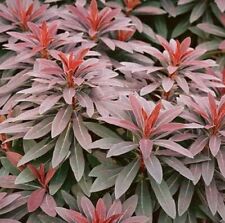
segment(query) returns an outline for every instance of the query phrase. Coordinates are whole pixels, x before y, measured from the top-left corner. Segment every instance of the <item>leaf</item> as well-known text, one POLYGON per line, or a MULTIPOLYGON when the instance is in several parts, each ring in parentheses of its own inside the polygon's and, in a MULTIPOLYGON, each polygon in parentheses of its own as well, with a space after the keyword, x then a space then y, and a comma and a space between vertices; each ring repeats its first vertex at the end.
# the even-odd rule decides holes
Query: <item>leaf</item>
POLYGON ((116 199, 119 199, 128 189, 131 185, 133 181, 137 174, 140 167, 139 166, 139 160, 134 161, 130 163, 122 169, 122 170, 119 174, 116 180, 115 185, 115 195, 116 199))
POLYGON ((189 23, 188 19, 184 18, 186 19, 183 19, 178 23, 177 24, 173 30, 171 36, 171 38, 176 38, 186 32, 189 27, 189 23))
POLYGON ((185 177, 190 180, 193 180, 194 178, 191 171, 179 160, 173 157, 169 158, 162 158, 162 159, 167 165, 171 167, 176 171, 178 172, 185 177))
POLYGON ((201 23, 197 25, 197 27, 205 32, 207 32, 207 33, 221 37, 225 37, 225 33, 224 29, 221 28, 215 25, 208 23, 201 23))
POLYGON ((175 17, 176 17, 177 11, 177 10, 172 1, 163 0, 159 1, 161 2, 161 4, 165 10, 169 13, 170 16, 175 17))
POLYGON ((214 163, 214 161, 212 160, 208 160, 210 161, 206 161, 202 163, 202 176, 204 181, 207 186, 210 185, 211 182, 213 178, 215 168, 214 163))
POLYGON ((16 177, 15 184, 22 184, 33 181, 36 177, 35 177, 29 169, 30 168, 26 168, 16 177))
POLYGON ((78 141, 82 148, 83 148, 88 151, 89 147, 90 143, 91 145, 92 140, 90 135, 85 125, 84 125, 81 117, 75 117, 73 120, 73 129, 76 140, 78 141))
POLYGON ((50 117, 44 119, 36 125, 29 129, 29 130, 23 138, 28 140, 29 139, 34 139, 41 138, 41 137, 46 135, 47 134, 51 131, 51 127, 53 119, 54 118, 50 117))
POLYGON ((44 198, 44 197, 46 190, 43 188, 39 188, 41 189, 35 190, 34 193, 33 191, 29 197, 27 202, 28 212, 33 212, 41 206, 39 205, 41 205, 44 198))
POLYGON ((63 133, 62 132, 57 140, 54 150, 52 160, 52 167, 54 168, 60 165, 67 156, 69 152, 70 147, 72 142, 71 128, 70 123, 67 128, 68 129, 65 129, 63 133))
POLYGON ((159 146, 164 147, 171 150, 183 155, 189 157, 189 158, 193 158, 193 156, 190 151, 186 149, 178 144, 172 141, 168 140, 155 140, 154 143, 155 144, 159 146))
POLYGON ((225 177, 225 151, 222 149, 217 153, 216 157, 219 168, 220 171, 223 176, 225 177))
POLYGON ((64 163, 57 171, 53 178, 52 179, 49 184, 49 191, 50 195, 53 195, 61 188, 64 183, 66 179, 69 168, 69 167, 68 163, 64 163))
POLYGON ((154 192, 159 203, 163 209, 167 214, 168 215, 173 219, 175 219, 176 215, 176 207, 175 202, 169 190, 168 186, 164 180, 162 180, 161 184, 159 184, 152 178, 151 177, 150 181, 152 188, 154 192))
POLYGON ((194 187, 193 183, 189 180, 184 180, 181 184, 181 185, 178 198, 178 212, 179 216, 182 216, 188 209, 190 205, 193 195, 194 191, 194 187))
POLYGON ((217 211, 218 199, 218 191, 216 185, 215 180, 212 180, 212 181, 209 186, 205 185, 205 190, 206 198, 208 205, 208 206, 211 211, 213 215, 215 215, 217 211))
POLYGON ((118 175, 121 171, 121 168, 114 168, 106 167, 100 171, 99 172, 96 177, 97 177, 93 183, 91 187, 90 192, 96 192, 104 190, 113 186, 114 186, 118 175))
POLYGON ((136 193, 138 196, 138 202, 136 210, 136 215, 143 215, 148 217, 149 218, 149 222, 152 222, 152 216, 153 210, 151 196, 149 192, 148 186, 144 180, 141 180, 141 181, 138 185, 136 189, 136 193))
POLYGON ((41 104, 39 108, 40 115, 41 114, 42 114, 49 110, 50 109, 60 100, 61 96, 62 95, 58 96, 57 97, 54 93, 54 95, 51 95, 46 98, 41 104))
POLYGON ((73 111, 71 106, 66 106, 68 107, 64 107, 59 110, 54 119, 52 125, 51 133, 52 137, 53 138, 60 134, 66 127, 68 124, 70 122, 73 111))
POLYGON ((142 138, 139 142, 139 146, 144 160, 150 158, 151 153, 153 148, 153 141, 149 139, 142 138))
POLYGON ((137 148, 138 146, 139 145, 132 142, 128 142, 122 141, 124 142, 120 142, 111 146, 111 147, 107 154, 107 157, 118 156, 122 154, 124 154, 137 148))
POLYGON ((163 172, 161 164, 158 158, 152 154, 150 158, 144 159, 144 163, 147 170, 149 174, 153 177, 156 182, 160 184, 162 182, 163 176, 163 172))
POLYGON ((190 17, 190 22, 192 23, 198 19, 202 16, 204 12, 207 7, 207 3, 204 1, 201 2, 201 0, 199 3, 195 5, 195 6, 192 10, 190 17))
POLYGON ((75 89, 74 88, 70 88, 66 87, 65 89, 64 87, 63 93, 63 97, 66 103, 71 105, 72 103, 73 98, 75 94, 75 89))
POLYGON ((43 211, 44 212, 48 215, 52 217, 55 217, 56 215, 56 210, 55 212, 56 204, 56 203, 54 199, 51 195, 47 194, 46 194, 41 205, 42 206, 40 206, 43 211))
POLYGON ((221 144, 221 139, 220 137, 216 135, 212 135, 211 137, 210 135, 209 143, 209 147, 211 152, 213 156, 216 156, 219 150, 220 150, 221 144))
POLYGON ((98 123, 90 122, 84 122, 84 124, 87 128, 98 136, 102 138, 112 137, 115 138, 120 138, 115 132, 108 128, 98 123))
POLYGON ((85 162, 83 154, 83 151, 79 144, 75 144, 74 142, 74 146, 71 149, 70 163, 71 168, 77 181, 79 182, 81 179, 84 173, 85 166, 85 162))
POLYGON ((45 139, 36 144, 26 153, 25 154, 22 158, 18 163, 18 166, 24 165, 25 164, 32 160, 36 159, 47 153, 49 151, 54 147, 54 141, 50 141, 50 142, 46 144, 47 139, 45 139))

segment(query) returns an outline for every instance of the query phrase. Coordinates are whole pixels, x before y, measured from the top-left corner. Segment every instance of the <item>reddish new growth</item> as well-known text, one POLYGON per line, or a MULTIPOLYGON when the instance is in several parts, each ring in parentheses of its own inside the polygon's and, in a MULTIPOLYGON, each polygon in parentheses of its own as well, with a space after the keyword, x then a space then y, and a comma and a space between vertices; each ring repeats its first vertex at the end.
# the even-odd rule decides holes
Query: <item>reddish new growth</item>
POLYGON ((75 73, 78 68, 83 62, 85 60, 83 60, 89 50, 90 49, 83 49, 75 58, 73 52, 70 53, 69 57, 67 57, 67 55, 61 52, 59 54, 60 59, 63 65, 64 75, 65 73, 67 82, 69 88, 74 88, 76 83, 75 84, 74 79, 75 73))
POLYGON ((135 32, 134 28, 133 30, 128 31, 130 30, 119 30, 117 33, 117 39, 120 41, 126 42, 127 41, 132 37, 135 32))
POLYGON ((47 190, 48 188, 48 184, 54 175, 55 175, 56 169, 52 168, 49 169, 47 173, 45 173, 45 171, 44 164, 42 163, 39 168, 37 168, 30 164, 27 165, 30 170, 37 179, 40 184, 43 188, 47 190))
POLYGON ((124 3, 127 9, 127 12, 130 12, 131 11, 136 7, 141 4, 141 1, 139 0, 124 0, 124 3))
POLYGON ((153 128, 154 125, 157 119, 158 119, 159 113, 161 109, 161 103, 158 103, 153 110, 149 116, 146 111, 145 111, 143 107, 141 111, 143 122, 143 137, 145 138, 149 138, 154 129, 153 128))
MULTIPOLYGON (((188 55, 194 50, 190 48, 191 40, 189 37, 187 37, 180 43, 177 39, 175 42, 168 44, 168 43, 164 41, 161 41, 161 43, 165 50, 167 50, 168 54, 169 54, 170 62, 172 66, 177 66, 181 65, 184 60, 187 59, 188 55)), ((160 39, 162 40, 162 38, 160 39)))
POLYGON ((222 124, 223 124, 223 120, 225 117, 225 103, 223 103, 219 106, 218 107, 214 98, 210 93, 208 96, 208 97, 210 109, 210 116, 209 116, 203 111, 200 112, 200 114, 203 118, 210 119, 211 119, 210 124, 211 129, 211 133, 212 135, 217 134, 220 129, 222 124))
POLYGON ((46 11, 47 7, 47 5, 44 5, 40 6, 38 1, 33 1, 15 0, 10 0, 10 2, 6 2, 7 7, 2 8, 5 10, 0 11, 0 17, 13 23, 14 24, 18 25, 23 31, 27 31, 29 29, 28 26, 28 22, 29 22, 33 21, 39 17, 46 11))
POLYGON ((40 49, 40 53, 42 58, 46 58, 47 59, 49 57, 48 48, 50 44, 51 44, 54 39, 55 33, 53 30, 55 27, 56 26, 49 27, 46 22, 44 22, 38 27, 37 27, 34 25, 30 24, 30 29, 32 30, 32 34, 29 36, 35 41, 33 42, 37 42, 37 47, 34 48, 34 50, 40 49))

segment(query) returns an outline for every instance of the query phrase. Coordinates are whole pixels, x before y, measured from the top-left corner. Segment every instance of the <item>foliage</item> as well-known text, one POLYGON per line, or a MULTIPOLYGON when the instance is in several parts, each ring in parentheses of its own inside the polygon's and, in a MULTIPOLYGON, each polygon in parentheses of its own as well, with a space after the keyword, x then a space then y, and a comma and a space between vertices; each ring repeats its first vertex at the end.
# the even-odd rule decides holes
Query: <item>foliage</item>
POLYGON ((194 0, 98 0, 78 0, 74 1, 48 0, 6 0, 0 2, 0 40, 1 44, 0 61, 0 222, 9 223, 63 222, 78 223, 189 223, 225 222, 225 53, 225 0, 198 1, 194 0))

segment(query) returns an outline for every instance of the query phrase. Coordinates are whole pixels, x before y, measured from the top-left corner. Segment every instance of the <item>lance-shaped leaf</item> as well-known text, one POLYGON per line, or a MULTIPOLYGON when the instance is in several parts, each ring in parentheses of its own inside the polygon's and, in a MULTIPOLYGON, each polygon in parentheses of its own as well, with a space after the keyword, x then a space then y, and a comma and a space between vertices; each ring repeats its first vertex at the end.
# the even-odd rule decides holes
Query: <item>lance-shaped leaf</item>
POLYGON ((89 148, 90 143, 91 145, 92 140, 87 128, 86 127, 83 123, 82 118, 77 116, 73 119, 73 129, 76 140, 78 141, 82 148, 85 148, 83 149, 88 150, 89 148))
POLYGON ((148 217, 149 218, 149 222, 152 222, 152 211, 153 213, 152 201, 150 193, 148 187, 147 183, 143 180, 138 184, 138 185, 136 189, 136 193, 138 196, 138 202, 137 206, 136 211, 135 210, 136 215, 143 215, 148 217))
POLYGON ((128 152, 133 150, 138 147, 138 144, 136 144, 132 142, 123 142, 125 141, 112 145, 110 149, 107 154, 107 157, 118 156, 122 154, 124 154, 128 152))
POLYGON ((169 158, 163 158, 163 160, 167 165, 171 167, 176 171, 178 172, 185 177, 190 180, 193 180, 194 178, 191 171, 179 160, 173 157, 169 158))
POLYGON ((155 144, 159 146, 164 147, 171 150, 183 155, 189 157, 189 158, 193 158, 193 156, 190 151, 186 149, 178 144, 172 141, 168 140, 155 140, 154 143, 155 144))
POLYGON ((61 164, 61 163, 67 156, 69 152, 69 151, 72 141, 71 127, 72 126, 68 125, 67 130, 66 128, 62 134, 61 133, 57 141, 54 150, 52 160, 52 167, 54 168, 61 164))
POLYGON ((214 160, 208 160, 210 161, 206 161, 202 163, 202 176, 204 181, 207 186, 210 185, 211 181, 212 181, 215 169, 215 165, 214 160))
POLYGON ((162 182, 163 176, 163 172, 161 164, 159 160, 156 156, 152 154, 149 158, 145 159, 144 158, 144 163, 147 170, 149 174, 153 177, 156 182, 160 184, 162 182))
POLYGON ((32 160, 36 159, 47 153, 49 151, 54 147, 54 141, 50 141, 49 143, 46 143, 47 140, 42 140, 42 141, 34 145, 22 158, 18 163, 18 166, 24 165, 25 164, 32 160))
POLYGON ((48 215, 54 217, 56 216, 56 210, 55 212, 56 204, 56 203, 54 199, 51 195, 47 194, 45 194, 45 196, 41 205, 40 206, 40 207, 43 211, 44 212, 48 215))
POLYGON ((52 125, 51 133, 52 137, 53 138, 60 134, 66 127, 68 124, 70 122, 73 111, 71 106, 66 106, 68 107, 64 107, 59 110, 54 119, 52 125))
POLYGON ((36 125, 29 129, 29 130, 24 137, 24 139, 35 139, 40 138, 45 135, 51 131, 51 127, 53 119, 54 118, 50 117, 44 119, 36 125))
POLYGON ((150 181, 152 188, 160 205, 163 209, 171 218, 175 219, 176 215, 176 207, 175 202, 169 190, 168 186, 164 180, 162 180, 161 184, 159 184, 152 178, 151 177, 150 181))
POLYGON ((15 184, 22 184, 33 181, 36 177, 35 177, 29 169, 30 168, 27 168, 23 170, 17 177, 15 181, 15 184))
POLYGON ((219 168, 220 171, 223 176, 225 177, 225 152, 223 149, 219 151, 216 156, 217 161, 219 168))
POLYGON ((46 190, 43 188, 41 188, 37 190, 33 192, 32 192, 28 199, 27 203, 28 209, 29 212, 33 212, 34 211, 40 207, 43 201, 45 193, 46 193, 46 190))
POLYGON ((78 182, 80 181, 84 173, 85 166, 85 162, 84 158, 83 151, 79 144, 75 144, 75 141, 74 144, 72 148, 71 148, 70 165, 75 177, 78 182))
POLYGON ((212 180, 212 181, 209 186, 205 185, 205 192, 207 201, 209 208, 213 215, 215 215, 217 211, 218 203, 218 193, 219 195, 217 188, 215 181, 216 180, 212 180))
POLYGON ((115 194, 117 200, 119 198, 128 190, 137 174, 140 167, 139 164, 139 160, 134 161, 130 163, 122 169, 122 170, 119 174, 116 180, 115 185, 115 194))
POLYGON ((190 205, 194 191, 194 187, 193 183, 189 180, 183 180, 183 181, 180 188, 178 199, 178 212, 179 216, 182 216, 188 209, 190 205))

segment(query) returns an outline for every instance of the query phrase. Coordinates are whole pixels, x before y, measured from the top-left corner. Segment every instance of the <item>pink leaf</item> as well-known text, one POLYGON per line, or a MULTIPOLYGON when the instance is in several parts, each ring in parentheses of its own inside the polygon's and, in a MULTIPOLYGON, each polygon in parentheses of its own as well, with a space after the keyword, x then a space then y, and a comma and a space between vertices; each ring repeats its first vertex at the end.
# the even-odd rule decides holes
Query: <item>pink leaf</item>
POLYGON ((40 206, 43 211, 48 215, 52 217, 55 217, 56 215, 56 210, 55 212, 56 204, 56 203, 54 199, 51 195, 47 194, 46 194, 42 203, 41 206, 40 206))
POLYGON ((112 117, 103 117, 98 119, 101 120, 113 125, 115 125, 119 127, 124 128, 131 131, 132 132, 137 132, 138 130, 137 126, 136 126, 131 122, 127 120, 124 120, 112 117))
POLYGON ((27 202, 28 212, 33 212, 40 207, 43 201, 46 190, 43 188, 39 188, 41 189, 35 190, 34 193, 33 191, 29 197, 27 202))
POLYGON ((216 135, 212 135, 209 140, 209 147, 211 152, 213 156, 216 156, 219 150, 220 150, 221 144, 221 139, 220 137, 216 135))
POLYGON ((143 156, 143 159, 151 158, 150 157, 153 147, 153 142, 151 140, 147 139, 144 139, 144 138, 140 140, 139 144, 141 152, 143 156))
POLYGON ((168 140, 155 140, 154 143, 155 144, 159 146, 164 147, 171 150, 183 155, 189 157, 189 158, 193 158, 193 156, 191 152, 178 144, 172 141, 168 140))

